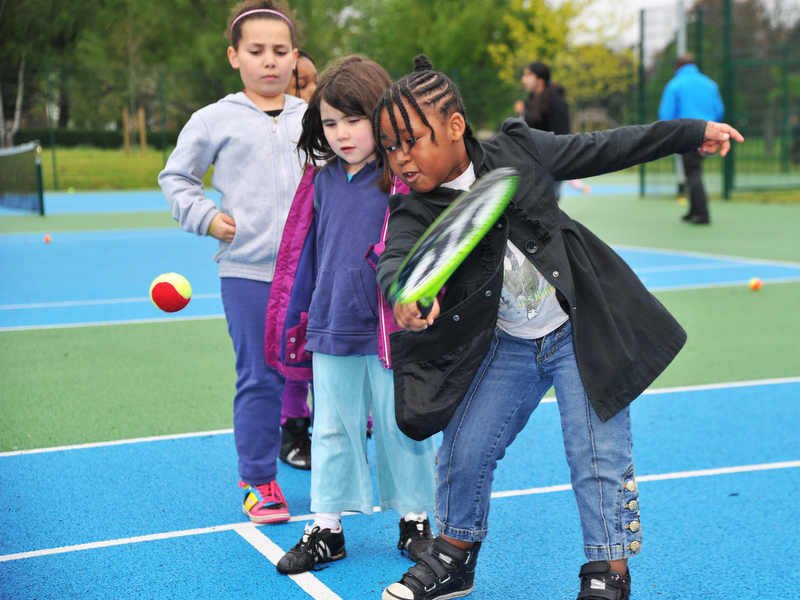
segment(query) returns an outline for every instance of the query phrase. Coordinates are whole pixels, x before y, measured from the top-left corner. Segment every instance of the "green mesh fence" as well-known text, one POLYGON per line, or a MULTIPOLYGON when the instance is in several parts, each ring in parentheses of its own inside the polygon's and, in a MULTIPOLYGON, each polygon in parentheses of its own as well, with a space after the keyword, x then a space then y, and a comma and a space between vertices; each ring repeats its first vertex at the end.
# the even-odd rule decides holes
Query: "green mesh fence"
MULTIPOLYGON (((791 189, 800 188, 800 48, 800 0, 707 0, 685 3, 685 50, 694 55, 700 70, 719 84, 726 110, 724 121, 736 127, 745 136, 746 144, 736 146, 726 160, 714 158, 704 161, 704 181, 708 192, 726 197, 736 190, 791 189)), ((648 122, 656 120, 662 89, 673 75, 679 44, 680 4, 645 9, 641 15, 640 74, 638 89, 639 121, 648 122)), ((678 175, 674 158, 670 157, 641 167, 642 194, 677 194, 678 175)))

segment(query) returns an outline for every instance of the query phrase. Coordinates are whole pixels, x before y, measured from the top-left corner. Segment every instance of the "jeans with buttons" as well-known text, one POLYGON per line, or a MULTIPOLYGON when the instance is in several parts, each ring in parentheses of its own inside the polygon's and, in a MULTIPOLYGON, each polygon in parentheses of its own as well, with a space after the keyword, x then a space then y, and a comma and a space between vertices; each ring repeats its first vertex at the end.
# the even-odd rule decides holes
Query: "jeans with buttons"
POLYGON ((437 482, 435 514, 438 531, 448 537, 465 541, 482 541, 487 535, 491 491, 495 467, 551 386, 555 388, 572 487, 576 498, 582 527, 585 553, 589 561, 618 560, 637 553, 641 546, 637 488, 634 477, 630 416, 627 408, 604 423, 596 414, 587 397, 578 369, 573 348, 571 325, 569 321, 553 332, 536 340, 518 339, 496 328, 490 348, 464 399, 443 433, 442 444, 437 451, 437 482))

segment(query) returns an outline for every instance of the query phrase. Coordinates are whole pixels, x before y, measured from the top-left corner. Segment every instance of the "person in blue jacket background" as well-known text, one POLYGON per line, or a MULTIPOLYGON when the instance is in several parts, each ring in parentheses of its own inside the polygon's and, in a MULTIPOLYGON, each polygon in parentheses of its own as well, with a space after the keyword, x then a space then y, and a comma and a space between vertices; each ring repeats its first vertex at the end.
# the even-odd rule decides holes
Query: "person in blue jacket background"
MULTIPOLYGON (((658 115, 660 120, 668 120, 684 118, 700 119, 719 123, 724 115, 724 107, 717 84, 711 79, 700 72, 691 55, 686 54, 677 58, 675 75, 666 85, 661 98, 658 115)), ((688 213, 682 217, 684 221, 695 224, 710 224, 707 196, 702 181, 702 155, 694 152, 690 152, 682 155, 683 163, 690 194, 690 208, 688 213)))

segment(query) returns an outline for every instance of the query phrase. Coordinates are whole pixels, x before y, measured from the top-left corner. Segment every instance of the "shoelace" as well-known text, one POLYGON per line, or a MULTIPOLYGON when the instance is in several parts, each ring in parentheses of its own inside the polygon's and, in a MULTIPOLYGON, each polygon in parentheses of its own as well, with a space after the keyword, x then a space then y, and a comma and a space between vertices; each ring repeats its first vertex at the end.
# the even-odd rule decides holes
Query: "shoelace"
POLYGON ((269 483, 258 486, 253 486, 240 481, 240 486, 246 490, 250 490, 255 495, 259 502, 262 502, 266 505, 285 503, 281 493, 275 482, 274 481, 269 483))
POLYGON ((322 540, 322 532, 318 526, 315 526, 310 532, 306 531, 300 543, 301 548, 306 548, 313 558, 315 564, 321 561, 319 560, 330 558, 331 554, 330 550, 324 540, 322 540))

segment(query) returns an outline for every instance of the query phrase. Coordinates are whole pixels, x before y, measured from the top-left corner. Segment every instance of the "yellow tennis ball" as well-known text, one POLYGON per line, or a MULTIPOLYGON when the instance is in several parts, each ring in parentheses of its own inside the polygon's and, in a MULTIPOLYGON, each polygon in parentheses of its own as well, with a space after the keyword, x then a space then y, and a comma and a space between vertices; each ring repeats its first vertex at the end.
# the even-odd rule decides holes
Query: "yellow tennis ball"
POLYGON ((182 276, 176 273, 167 273, 161 275, 154 280, 150 287, 150 296, 154 305, 165 312, 176 312, 184 308, 190 302, 192 290, 189 282, 182 276))
POLYGON ((757 277, 753 277, 749 282, 749 286, 751 290, 756 291, 762 288, 763 283, 761 279, 757 277))

